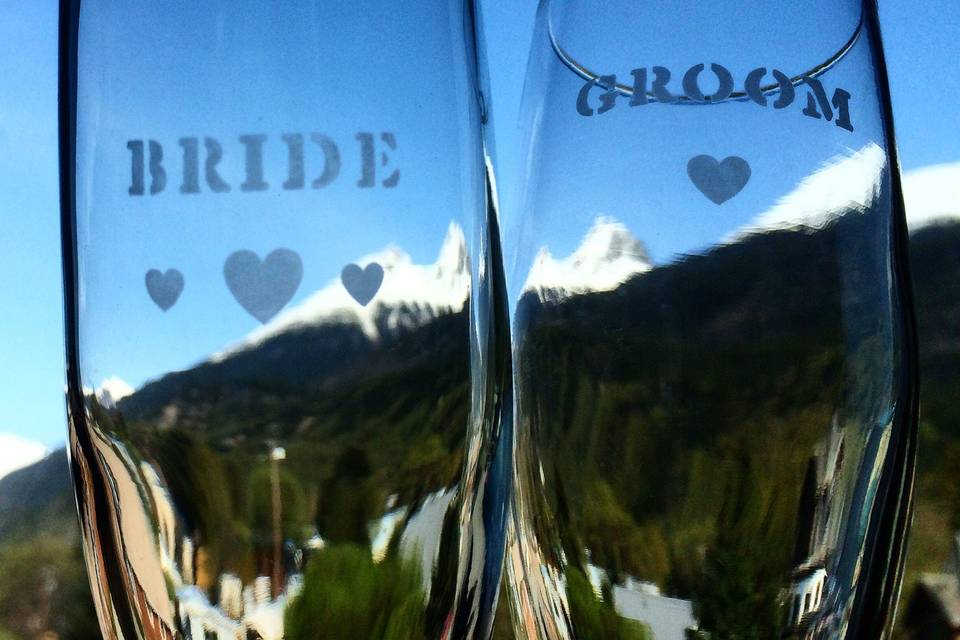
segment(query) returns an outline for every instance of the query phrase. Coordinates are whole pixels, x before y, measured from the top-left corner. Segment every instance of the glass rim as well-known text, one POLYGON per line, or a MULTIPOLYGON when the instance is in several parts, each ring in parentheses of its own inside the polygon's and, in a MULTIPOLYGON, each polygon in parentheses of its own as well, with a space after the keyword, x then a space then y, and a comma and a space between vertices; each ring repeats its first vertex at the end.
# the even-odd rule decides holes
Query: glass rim
MULTIPOLYGON (((631 97, 635 94, 633 86, 604 80, 606 74, 597 73, 579 61, 560 44, 554 27, 552 14, 548 7, 554 3, 550 0, 544 0, 547 36, 553 51, 562 64, 582 78, 585 82, 591 82, 604 89, 615 92, 625 97, 631 97)), ((786 77, 790 85, 797 87, 807 79, 814 79, 824 74, 837 65, 858 42, 864 29, 865 18, 862 8, 854 31, 845 43, 836 51, 822 62, 801 73, 786 77)), ((743 102, 753 98, 745 91, 733 91, 725 97, 717 100, 699 100, 683 95, 678 95, 672 104, 694 105, 719 104, 726 102, 743 102)), ((778 81, 759 87, 759 95, 770 96, 782 87, 778 81)), ((648 102, 661 102, 654 91, 648 89, 646 96, 648 102)))

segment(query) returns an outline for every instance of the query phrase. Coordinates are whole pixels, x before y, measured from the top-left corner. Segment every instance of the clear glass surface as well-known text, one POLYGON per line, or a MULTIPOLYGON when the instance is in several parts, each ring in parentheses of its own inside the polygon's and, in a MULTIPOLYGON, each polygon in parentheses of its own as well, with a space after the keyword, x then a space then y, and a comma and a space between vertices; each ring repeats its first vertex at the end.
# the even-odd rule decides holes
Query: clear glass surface
POLYGON ((903 212, 875 6, 857 1, 653 2, 546 0, 539 7, 521 119, 526 139, 522 206, 507 223, 505 249, 512 319, 516 403, 514 509, 507 562, 516 635, 523 638, 878 638, 889 629, 909 511, 916 409, 912 316, 903 255, 903 212))
POLYGON ((62 3, 61 131, 68 326, 70 449, 88 566, 103 634, 107 639, 481 638, 489 635, 502 565, 510 440, 499 438, 501 405, 510 394, 504 296, 485 133, 486 101, 474 8, 470 0, 437 0, 413 3, 216 0, 200 3, 85 0, 62 3))

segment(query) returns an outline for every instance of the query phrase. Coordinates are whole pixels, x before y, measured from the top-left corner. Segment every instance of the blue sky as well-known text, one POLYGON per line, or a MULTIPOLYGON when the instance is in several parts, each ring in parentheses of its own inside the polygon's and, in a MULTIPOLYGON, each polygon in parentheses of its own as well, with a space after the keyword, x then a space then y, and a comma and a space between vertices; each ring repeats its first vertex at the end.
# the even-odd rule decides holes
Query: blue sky
MULTIPOLYGON (((56 3, 51 0, 0 0, 0 221, 0 292, 0 334, 5 338, 0 353, 0 384, 6 401, 0 404, 0 434, 21 436, 53 448, 64 440, 62 333, 56 142, 56 3)), ((950 0, 880 0, 902 166, 906 170, 960 161, 960 118, 955 117, 955 97, 960 94, 960 76, 954 68, 960 37, 960 5, 950 0)), ((505 212, 515 210, 519 145, 516 124, 536 3, 518 0, 496 0, 483 3, 492 90, 499 180, 505 212)), ((328 262, 313 271, 305 269, 304 291, 314 290, 336 275, 336 266, 395 241, 413 254, 416 262, 431 262, 442 239, 411 220, 436 214, 415 208, 416 188, 398 200, 405 222, 383 230, 361 220, 362 233, 345 234, 336 227, 264 224, 256 230, 263 244, 248 247, 261 252, 275 245, 296 243, 296 235, 307 232, 337 234, 350 239, 334 246, 328 262), (412 198, 405 210, 403 197, 412 198)), ((224 161, 224 174, 236 175, 241 145, 227 139, 239 133, 266 133, 276 145, 281 129, 311 131, 312 125, 303 118, 254 131, 242 131, 225 106, 226 117, 203 130, 180 132, 176 110, 165 111, 142 135, 161 139, 167 152, 178 153, 178 135, 210 135, 224 138, 225 152, 235 157, 224 161)), ((198 195, 213 208, 229 201, 234 217, 249 225, 276 191, 259 194, 198 195)), ((350 184, 349 151, 344 152, 344 177, 321 203, 305 192, 294 208, 330 210, 346 207, 356 196, 350 184)), ((234 307, 224 306, 222 331, 239 337, 256 326, 257 322, 234 307)), ((150 228, 145 250, 159 260, 157 246, 172 243, 162 223, 150 228)), ((357 126, 355 117, 328 127, 346 149, 357 126)), ((367 126, 377 130, 389 127, 390 105, 383 104, 367 126)), ((137 203, 145 212, 175 200, 169 192, 137 203)), ((133 112, 127 122, 110 120, 120 136, 136 130, 138 114, 133 112)), ((142 275, 146 262, 131 265, 131 285, 142 296, 142 275)), ((184 42, 169 42, 166 51, 191 63, 184 42)), ((233 245, 210 236, 218 256, 233 245)), ((136 229, 117 229, 110 231, 129 241, 136 229)), ((181 311, 199 310, 203 304, 186 299, 181 311)), ((202 104, 215 106, 222 97, 204 95, 202 104)), ((271 111, 266 96, 259 107, 265 118, 271 111)), ((115 206, 133 206, 125 192, 115 206)), ((215 272, 220 263, 193 265, 215 272)), ((135 340, 124 347, 135 361, 135 340)), ((368 204, 375 208, 381 205, 375 193, 368 204)), ((408 153, 405 166, 416 166, 416 160, 408 153)), ((171 176, 170 192, 178 186, 177 176, 171 176)), ((164 99, 161 92, 148 98, 154 102, 164 99)), ((124 105, 114 105, 119 119, 124 105)), ((156 312, 145 305, 138 313, 156 312)), ((203 91, 186 83, 185 90, 203 91)), ((284 150, 274 145, 272 154, 284 150)))
POLYGON ((236 304, 224 283, 223 261, 236 250, 250 250, 262 257, 280 247, 299 253, 304 278, 288 305, 295 305, 336 278, 345 265, 395 243, 417 264, 434 262, 451 221, 467 229, 484 191, 478 179, 461 192, 462 176, 481 176, 478 140, 462 134, 479 126, 466 124, 463 43, 454 41, 450 16, 428 3, 411 3, 398 18, 379 0, 349 3, 264 3, 259 0, 229 0, 219 6, 182 4, 178 12, 162 9, 163 3, 90 3, 81 15, 81 37, 95 38, 98 45, 79 48, 77 211, 81 295, 80 360, 84 384, 95 388, 114 376, 135 387, 168 371, 183 369, 237 341, 256 328, 259 322, 236 304), (322 173, 325 152, 310 140, 312 132, 322 132, 339 151, 341 174, 324 187, 286 190, 288 148, 280 137, 291 132, 304 136, 304 172, 309 183, 322 173), (153 139, 162 146, 168 184, 158 194, 131 195, 129 140, 153 139), (144 293, 145 272, 178 268, 187 283, 176 305, 163 314, 144 293), (263 136, 264 190, 244 192, 246 150, 239 136, 263 136), (198 139, 198 193, 181 194, 183 154, 178 142, 184 136, 198 139), (369 188, 358 187, 363 165, 359 134, 373 135, 378 169, 382 152, 389 159, 369 188), (217 139, 224 155, 217 169, 230 192, 214 193, 204 176, 205 140, 217 139), (429 82, 423 82, 422 60, 435 61, 429 82), (374 29, 383 34, 378 49, 372 49, 368 34, 374 29), (395 169, 401 173, 395 187, 382 186, 395 169), (380 21, 399 21, 400 29, 383 29, 380 21), (381 136, 393 135, 395 151, 381 136), (231 20, 234 11, 245 19, 231 20))

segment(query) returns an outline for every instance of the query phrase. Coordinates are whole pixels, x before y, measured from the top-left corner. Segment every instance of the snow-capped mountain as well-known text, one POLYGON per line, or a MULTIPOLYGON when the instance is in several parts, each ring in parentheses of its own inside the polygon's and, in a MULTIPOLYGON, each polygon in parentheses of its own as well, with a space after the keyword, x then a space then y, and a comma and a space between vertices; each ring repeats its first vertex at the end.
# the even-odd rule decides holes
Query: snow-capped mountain
MULTIPOLYGON (((887 158, 883 149, 875 143, 869 143, 860 149, 832 159, 806 178, 773 206, 723 238, 720 244, 728 245, 740 242, 751 236, 777 230, 821 229, 852 209, 869 207, 879 194, 882 178, 887 168, 887 158)), ((537 253, 523 288, 523 293, 535 292, 542 301, 559 300, 576 294, 612 290, 633 275, 649 271, 653 266, 642 242, 634 237, 624 224, 611 217, 598 217, 580 245, 570 256, 557 259, 545 246, 537 253)), ((960 162, 921 168, 904 174, 902 180, 907 219, 911 232, 944 220, 960 219, 960 162)))
POLYGON ((960 218, 960 162, 927 166, 905 173, 902 180, 908 226, 912 232, 932 224, 947 220, 955 220, 960 218))
POLYGON ((729 235, 723 241, 724 245, 738 242, 750 235, 778 230, 808 228, 813 229, 821 228, 854 206, 868 206, 879 193, 881 178, 886 167, 886 156, 882 148, 873 142, 850 154, 831 159, 821 168, 802 180, 795 189, 783 197, 771 208, 729 235))
POLYGON ((549 249, 544 247, 537 253, 523 288, 523 292, 534 292, 544 301, 561 299, 580 293, 613 290, 633 275, 647 271, 653 268, 648 254, 642 242, 632 235, 627 226, 611 217, 598 217, 580 245, 571 255, 560 259, 554 258, 549 249))
MULTIPOLYGON (((850 155, 834 159, 805 179, 790 193, 782 198, 776 205, 725 239, 726 243, 738 241, 748 235, 777 229, 804 228, 821 228, 853 206, 867 206, 879 193, 881 177, 886 168, 887 159, 883 149, 873 142, 850 155)), ((960 162, 928 166, 904 173, 901 180, 907 221, 911 232, 940 221, 960 219, 960 162)))
POLYGON ((0 479, 12 472, 33 464, 44 458, 50 451, 41 443, 33 441, 8 433, 0 433, 0 479))
POLYGON ((112 408, 122 399, 134 393, 135 389, 119 377, 115 376, 111 376, 104 380, 96 390, 95 394, 97 399, 101 405, 107 408, 112 408))
MULTIPOLYGON (((724 238, 721 244, 734 244, 752 235, 772 230, 796 228, 821 228, 853 205, 867 206, 876 196, 886 161, 885 153, 878 145, 872 143, 848 155, 832 160, 804 180, 774 206, 724 238)), ((568 257, 557 260, 545 246, 537 253, 522 292, 535 292, 543 301, 558 300, 577 294, 612 290, 631 277, 650 270, 653 266, 645 247, 624 224, 611 217, 598 217, 578 248, 568 257)))
POLYGON ((380 327, 391 329, 420 326, 441 315, 460 311, 470 295, 470 266, 464 230, 456 223, 451 221, 435 262, 431 264, 415 264, 407 253, 395 246, 389 246, 378 252, 364 256, 355 262, 362 268, 372 263, 380 264, 384 273, 382 283, 371 302, 364 307, 352 297, 338 277, 300 303, 283 311, 269 322, 253 331, 238 343, 215 355, 211 360, 219 361, 234 353, 254 347, 268 339, 294 328, 329 323, 358 324, 369 339, 375 341, 380 338, 380 327))

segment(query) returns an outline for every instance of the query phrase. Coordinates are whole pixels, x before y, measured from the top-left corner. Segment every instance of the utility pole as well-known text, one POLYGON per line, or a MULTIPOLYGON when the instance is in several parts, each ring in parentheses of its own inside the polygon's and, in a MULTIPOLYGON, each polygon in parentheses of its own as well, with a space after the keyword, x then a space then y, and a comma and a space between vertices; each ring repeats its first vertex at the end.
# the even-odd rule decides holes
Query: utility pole
POLYGON ((274 600, 280 595, 282 574, 282 549, 283 543, 282 520, 282 510, 279 471, 279 462, 286 458, 285 448, 277 446, 270 451, 270 465, 272 498, 273 534, 274 550, 272 568, 271 593, 274 600))

